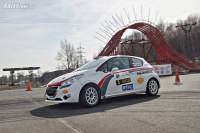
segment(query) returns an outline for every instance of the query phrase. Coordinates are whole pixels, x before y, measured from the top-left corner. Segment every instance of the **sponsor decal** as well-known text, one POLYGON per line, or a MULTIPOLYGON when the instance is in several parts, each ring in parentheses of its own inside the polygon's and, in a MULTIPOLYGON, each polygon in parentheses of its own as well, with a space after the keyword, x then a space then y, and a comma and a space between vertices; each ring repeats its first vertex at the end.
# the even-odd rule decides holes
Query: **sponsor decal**
POLYGON ((162 70, 161 73, 162 74, 165 72, 162 70))
POLYGON ((131 79, 129 78, 123 78, 125 79, 116 80, 116 85, 126 84, 127 83, 131 82, 131 79))
POLYGON ((121 73, 121 76, 124 77, 125 75, 125 73, 121 73))
POLYGON ((170 66, 167 66, 166 69, 170 69, 170 66))
POLYGON ((137 71, 137 75, 145 74, 152 73, 152 70, 146 70, 148 71, 138 72, 137 71))
POLYGON ((143 78, 139 77, 137 80, 137 82, 141 84, 144 80, 143 78))
POLYGON ((170 71, 168 70, 166 70, 166 73, 170 73, 170 71))
POLYGON ((160 70, 164 71, 162 70, 166 69, 164 67, 160 67, 160 70))
POLYGON ((129 77, 129 72, 121 72, 123 73, 119 73, 115 74, 115 76, 117 79, 122 78, 129 77))
POLYGON ((155 71, 158 75, 168 75, 172 74, 171 65, 172 64, 166 64, 164 65, 155 65, 153 66, 155 71))
POLYGON ((63 90, 62 92, 63 94, 67 94, 68 92, 68 90, 63 90))
POLYGON ((71 94, 69 94, 65 95, 69 98, 71 97, 71 94))
POLYGON ((138 71, 137 75, 141 75, 143 73, 139 72, 138 71))
POLYGON ((126 85, 122 85, 122 91, 131 90, 133 90, 133 84, 124 84, 126 85))
POLYGON ((129 76, 129 72, 127 72, 126 71, 125 76, 129 76))

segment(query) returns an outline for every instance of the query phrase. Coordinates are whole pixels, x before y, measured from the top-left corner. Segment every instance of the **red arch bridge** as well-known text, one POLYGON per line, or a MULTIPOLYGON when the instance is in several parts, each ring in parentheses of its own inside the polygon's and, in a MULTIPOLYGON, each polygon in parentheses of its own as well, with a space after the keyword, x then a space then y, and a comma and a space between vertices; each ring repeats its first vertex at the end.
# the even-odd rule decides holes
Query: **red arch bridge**
MULTIPOLYGON (((148 38, 148 42, 152 43, 151 44, 151 48, 153 47, 154 50, 156 54, 156 60, 154 60, 152 61, 147 59, 147 58, 150 53, 150 51, 145 55, 142 57, 145 58, 149 63, 154 62, 157 64, 166 64, 171 63, 169 64, 174 64, 186 70, 200 70, 200 67, 194 62, 193 62, 188 58, 180 53, 171 46, 165 38, 159 29, 155 26, 151 24, 144 22, 137 22, 124 28, 115 33, 108 42, 104 48, 98 56, 104 56, 113 55, 124 54, 129 55, 133 55, 133 53, 131 54, 128 52, 129 50, 131 48, 126 48, 127 49, 126 52, 123 53, 119 50, 122 49, 121 41, 121 37, 126 30, 129 29, 133 29, 137 30, 141 32, 148 38)), ((143 40, 138 40, 129 43, 136 44, 137 44, 143 40)), ((143 47, 145 47, 144 44, 143 47)))

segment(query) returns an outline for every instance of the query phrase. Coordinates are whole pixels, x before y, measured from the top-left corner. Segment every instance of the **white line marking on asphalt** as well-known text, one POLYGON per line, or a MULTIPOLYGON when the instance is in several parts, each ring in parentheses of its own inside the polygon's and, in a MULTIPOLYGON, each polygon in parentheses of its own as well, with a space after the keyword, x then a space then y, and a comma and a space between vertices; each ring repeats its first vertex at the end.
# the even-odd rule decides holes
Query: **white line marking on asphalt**
POLYGON ((68 123, 68 122, 61 118, 57 118, 58 120, 64 124, 77 133, 84 133, 72 125, 68 123))
MULTIPOLYGON (((83 132, 72 125, 70 124, 62 118, 57 118, 57 120, 64 124, 64 125, 68 127, 76 133, 85 133, 83 132)), ((24 95, 28 98, 39 107, 45 107, 43 106, 34 100, 30 97, 26 95, 24 95)), ((57 115, 44 108, 45 111, 51 114, 56 117, 59 117, 57 115)))

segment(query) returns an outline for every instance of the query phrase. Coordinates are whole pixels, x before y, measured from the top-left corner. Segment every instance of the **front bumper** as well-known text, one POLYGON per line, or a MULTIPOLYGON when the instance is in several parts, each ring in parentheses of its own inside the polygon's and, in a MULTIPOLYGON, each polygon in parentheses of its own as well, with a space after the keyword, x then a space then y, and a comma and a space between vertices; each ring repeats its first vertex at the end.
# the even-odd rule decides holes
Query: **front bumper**
POLYGON ((63 103, 74 103, 79 102, 79 94, 82 87, 82 84, 78 82, 75 83, 67 87, 61 88, 60 86, 56 87, 47 87, 46 92, 45 99, 46 97, 46 102, 63 103), (63 93, 64 92, 66 93, 63 93))

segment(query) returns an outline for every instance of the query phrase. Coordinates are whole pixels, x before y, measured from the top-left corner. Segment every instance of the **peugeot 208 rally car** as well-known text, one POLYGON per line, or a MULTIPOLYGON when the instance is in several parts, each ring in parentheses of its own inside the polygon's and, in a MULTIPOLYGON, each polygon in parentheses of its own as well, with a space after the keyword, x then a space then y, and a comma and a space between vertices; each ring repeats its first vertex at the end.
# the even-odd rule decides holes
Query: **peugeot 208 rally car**
POLYGON ((47 86, 45 95, 47 103, 48 102, 64 103, 79 102, 85 106, 91 107, 96 106, 100 99, 104 99, 118 96, 141 92, 145 92, 148 95, 156 95, 160 87, 160 80, 158 75, 154 72, 153 67, 142 58, 133 56, 122 56, 107 56, 99 57, 89 62, 77 69, 72 72, 58 77, 49 82, 47 86))

